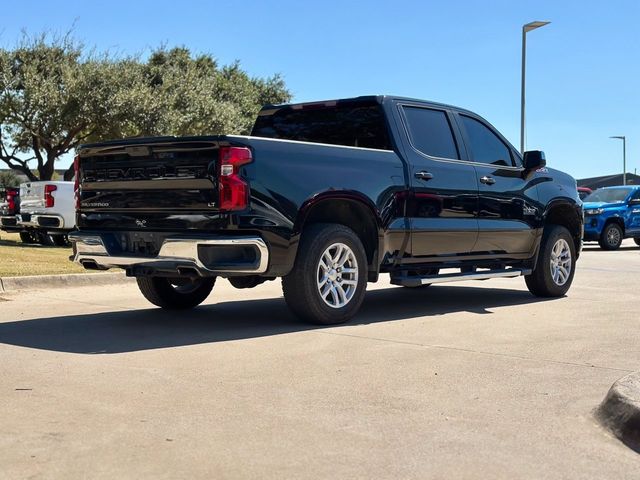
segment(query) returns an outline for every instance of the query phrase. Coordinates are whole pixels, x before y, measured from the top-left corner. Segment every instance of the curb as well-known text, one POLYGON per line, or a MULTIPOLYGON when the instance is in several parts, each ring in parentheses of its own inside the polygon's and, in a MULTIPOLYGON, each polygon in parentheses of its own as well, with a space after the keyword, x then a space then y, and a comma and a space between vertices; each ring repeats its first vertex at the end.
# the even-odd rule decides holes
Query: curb
POLYGON ((620 379, 613 384, 608 393, 596 412, 596 416, 604 426, 610 430, 613 434, 631 448, 640 453, 640 372, 635 372, 620 379))
POLYGON ((107 285, 135 281, 135 278, 126 277, 123 271, 116 273, 97 273, 54 275, 11 277, 0 278, 0 292, 9 292, 32 289, 55 288, 82 286, 107 285))

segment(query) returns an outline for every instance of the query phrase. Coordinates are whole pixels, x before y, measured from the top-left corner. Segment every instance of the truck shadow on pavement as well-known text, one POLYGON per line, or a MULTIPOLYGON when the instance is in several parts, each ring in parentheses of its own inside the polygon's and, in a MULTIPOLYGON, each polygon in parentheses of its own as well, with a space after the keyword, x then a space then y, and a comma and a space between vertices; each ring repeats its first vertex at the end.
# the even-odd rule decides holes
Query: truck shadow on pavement
MULTIPOLYGON (((172 312, 154 308, 68 316, 57 316, 28 320, 0 323, 0 343, 59 352, 86 354, 111 354, 255 338, 325 328, 342 328, 338 326, 323 327, 305 324, 294 317, 281 298, 230 301, 202 306, 187 312, 172 312)), ((482 315, 481 320, 490 321, 491 308, 522 305, 555 300, 534 297, 529 292, 521 290, 466 287, 436 286, 426 289, 387 288, 369 291, 358 315, 346 325, 360 325, 450 314, 464 311, 482 315)))

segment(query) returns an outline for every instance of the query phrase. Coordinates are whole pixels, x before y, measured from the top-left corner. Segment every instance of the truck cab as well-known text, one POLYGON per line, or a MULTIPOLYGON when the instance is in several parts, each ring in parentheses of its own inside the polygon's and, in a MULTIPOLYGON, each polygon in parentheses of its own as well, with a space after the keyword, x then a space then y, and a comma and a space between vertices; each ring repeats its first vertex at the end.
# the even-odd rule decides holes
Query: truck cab
POLYGON ((613 186, 598 189, 584 199, 584 212, 585 216, 584 241, 598 241, 601 248, 605 250, 618 250, 624 238, 634 238, 636 244, 640 246, 640 186, 613 186))

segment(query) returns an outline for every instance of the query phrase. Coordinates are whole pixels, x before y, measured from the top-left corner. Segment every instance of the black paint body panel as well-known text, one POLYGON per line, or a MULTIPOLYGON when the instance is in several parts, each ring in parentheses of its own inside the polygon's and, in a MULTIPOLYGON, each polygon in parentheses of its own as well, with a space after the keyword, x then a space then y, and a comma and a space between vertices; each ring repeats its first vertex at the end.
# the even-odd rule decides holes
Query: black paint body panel
MULTIPOLYGON (((134 139, 82 146, 80 150, 81 207, 78 213, 78 230, 105 232, 145 230, 162 233, 190 233, 261 236, 269 245, 270 261, 266 276, 284 276, 292 268, 302 230, 309 212, 324 202, 337 199, 361 205, 375 224, 378 244, 371 268, 377 271, 390 271, 408 265, 423 264, 456 265, 461 262, 498 261, 531 262, 535 259, 545 221, 552 208, 562 206, 582 221, 581 204, 572 177, 547 168, 534 172, 524 172, 522 168, 505 168, 474 163, 464 147, 464 136, 455 119, 456 113, 474 114, 453 107, 414 100, 380 96, 348 100, 379 103, 384 112, 392 151, 246 136, 214 136, 206 137, 134 139), (452 119, 461 154, 457 161, 433 158, 416 151, 409 140, 400 109, 406 103, 445 110, 452 119), (218 211, 217 152, 221 146, 243 146, 252 149, 253 162, 241 168, 241 175, 250 184, 250 207, 241 212, 222 212, 218 211), (424 182, 413 175, 422 171, 433 173, 433 179, 424 182), (484 185, 478 179, 489 174, 497 181, 492 185, 484 185)), ((518 160, 520 155, 509 145, 518 160)))

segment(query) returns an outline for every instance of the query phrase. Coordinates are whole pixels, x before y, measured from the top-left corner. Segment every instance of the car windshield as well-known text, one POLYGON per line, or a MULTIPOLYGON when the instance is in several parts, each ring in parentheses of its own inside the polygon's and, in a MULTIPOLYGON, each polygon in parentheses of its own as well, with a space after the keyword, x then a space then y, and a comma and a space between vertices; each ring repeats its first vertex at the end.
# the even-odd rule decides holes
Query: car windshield
POLYGON ((616 203, 623 203, 631 191, 631 188, 621 187, 619 188, 602 188, 599 190, 597 190, 584 199, 584 202, 593 202, 616 203))
POLYGON ((593 202, 616 203, 621 203, 625 201, 631 190, 632 189, 626 188, 607 188, 598 190, 597 190, 585 198, 583 202, 593 202))

